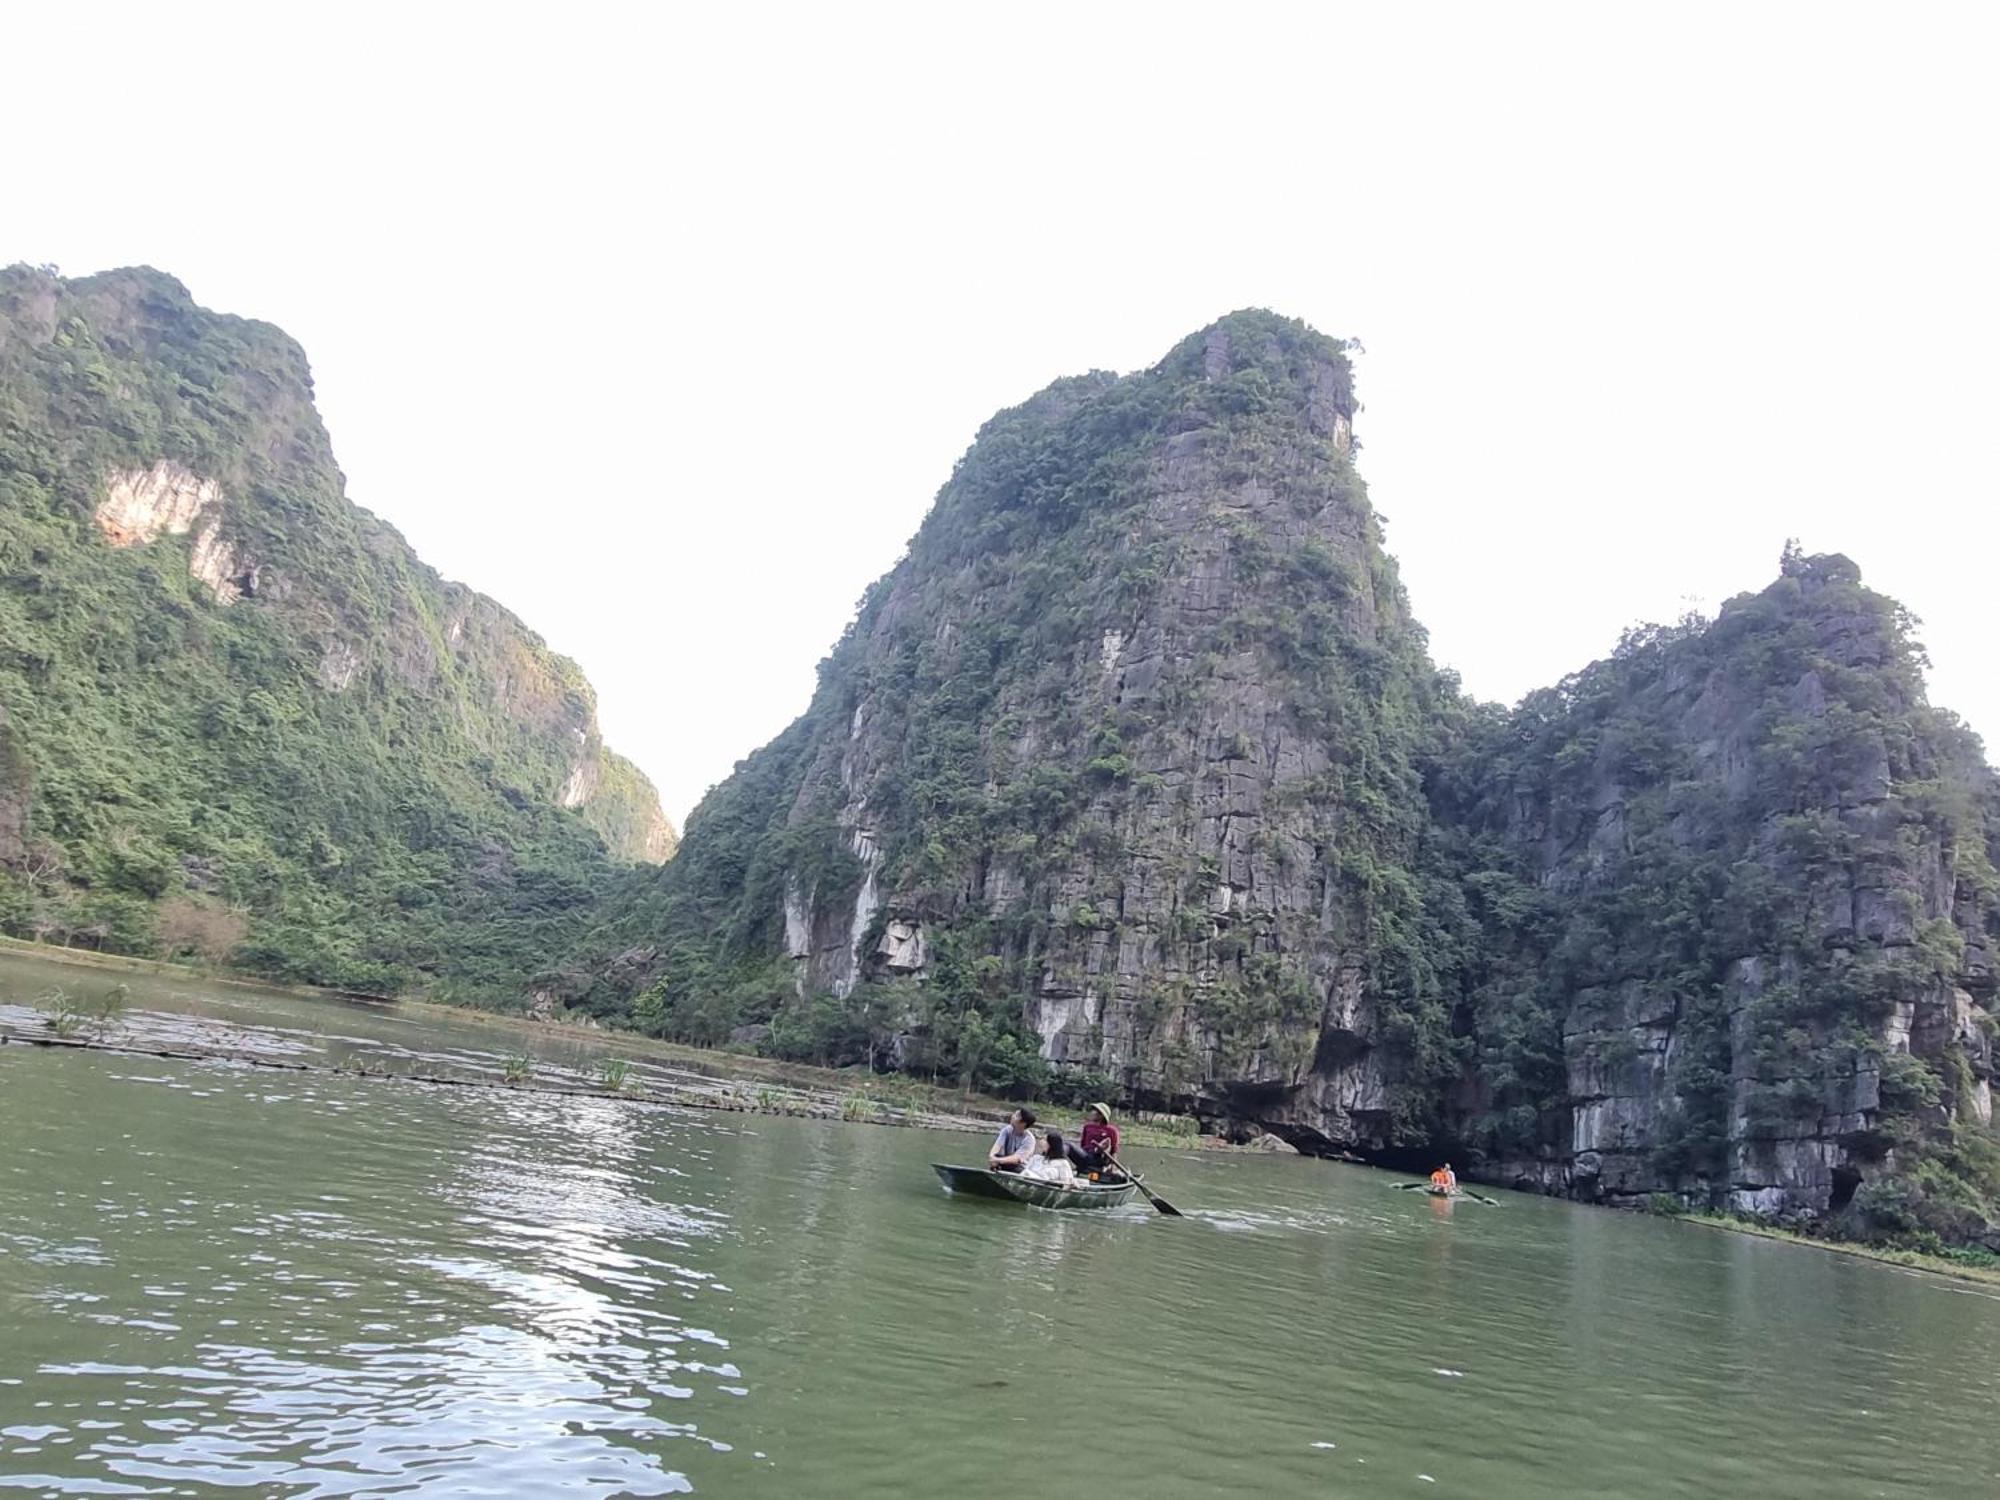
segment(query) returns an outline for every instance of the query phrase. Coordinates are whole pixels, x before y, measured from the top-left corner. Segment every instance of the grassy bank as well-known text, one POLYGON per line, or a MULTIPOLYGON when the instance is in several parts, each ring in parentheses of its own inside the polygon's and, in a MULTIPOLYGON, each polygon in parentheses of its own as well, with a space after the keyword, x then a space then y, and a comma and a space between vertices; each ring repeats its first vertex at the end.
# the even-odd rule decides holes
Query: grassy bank
POLYGON ((1980 1252, 1968 1251, 1953 1255, 1940 1255, 1920 1251, 1819 1238, 1758 1221, 1713 1212, 1686 1210, 1667 1215, 1680 1221, 1938 1274, 2000 1290, 2000 1257, 1989 1257, 1980 1252))
MULTIPOLYGON (((562 1071, 528 1059, 525 1049, 538 1038, 582 1042, 602 1058, 667 1066, 714 1081, 716 1088, 677 1090, 669 1102, 758 1113, 799 1114, 864 1123, 893 1123, 982 1132, 994 1128, 1019 1102, 927 1083, 898 1074, 872 1074, 860 1068, 831 1069, 732 1052, 710 1051, 589 1024, 412 999, 379 1002, 329 990, 204 971, 190 966, 0 938, 0 952, 97 972, 144 974, 206 987, 214 986, 345 1005, 391 1005, 398 1014, 484 1028, 493 1034, 497 1075, 512 1086, 531 1092, 601 1092, 579 1077, 555 1081, 562 1071)), ((1167 1149, 1242 1149, 1201 1134, 1190 1116, 1119 1121, 1127 1145, 1167 1149)), ((1072 1129, 1080 1114, 1075 1108, 1029 1104, 1042 1124, 1072 1129)), ((190 1054, 98 1042, 109 1050, 130 1050, 185 1057, 190 1054)), ((471 1080, 411 1078, 415 1082, 466 1083, 471 1080)))
POLYGON ((40 943, 0 934, 0 953, 13 953, 47 962, 101 971, 143 974, 182 979, 196 983, 310 998, 356 1001, 362 998, 350 993, 312 986, 291 984, 225 971, 201 968, 186 964, 40 943))

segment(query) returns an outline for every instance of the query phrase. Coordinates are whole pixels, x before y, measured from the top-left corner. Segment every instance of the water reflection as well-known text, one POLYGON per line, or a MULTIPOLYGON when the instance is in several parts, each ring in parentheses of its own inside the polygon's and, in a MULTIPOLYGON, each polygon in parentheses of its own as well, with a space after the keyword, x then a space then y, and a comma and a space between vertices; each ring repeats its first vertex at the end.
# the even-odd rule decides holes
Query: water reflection
MULTIPOLYGON (((670 1111, 496 1096, 401 1124, 469 1127, 454 1144, 384 1139, 381 1117, 316 1112, 307 1097, 268 1117, 268 1131, 226 1164, 215 1143, 165 1129, 186 1151, 116 1151, 87 1195, 56 1185, 74 1166, 75 1138, 31 1113, 19 1169, 34 1180, 7 1212, 3 1290, 45 1311, 0 1367, 20 1384, 0 1389, 0 1484, 64 1493, 155 1493, 156 1484, 308 1496, 423 1493, 654 1495, 687 1492, 693 1484, 677 1450, 732 1456, 736 1445, 705 1430, 705 1409, 749 1394, 720 1323, 728 1287, 703 1257, 734 1226, 706 1193, 676 1192, 707 1153, 701 1122, 670 1111), (14 1226, 94 1216, 104 1235, 54 1238, 14 1226), (38 1347, 89 1350, 94 1357, 45 1358, 16 1373, 38 1347), (300 1181, 306 1161, 326 1169, 319 1182, 300 1181)), ((255 1088, 207 1069, 129 1095, 129 1103, 211 1100, 237 1129, 262 1112, 255 1088)), ((52 1070, 34 1069, 18 1078, 31 1089, 52 1070)))
POLYGON ((1964 1438, 2000 1411, 2000 1301, 1879 1267, 1676 1225, 1504 1195, 1500 1209, 1396 1193, 1382 1175, 1330 1164, 1174 1154, 1146 1162, 1190 1217, 1164 1220, 1139 1203, 1107 1214, 1057 1214, 945 1196, 926 1165, 982 1143, 907 1131, 496 1093, 392 1089, 344 1078, 279 1079, 218 1068, 0 1051, 0 1488, 55 1494, 1012 1496, 1036 1487, 1108 1500, 1213 1494, 1448 1493, 1508 1500, 1608 1495, 1987 1497, 2000 1492, 2000 1463, 1964 1438))
MULTIPOLYGON (((117 1476, 311 1496, 416 1492, 431 1485, 463 1493, 522 1494, 555 1489, 592 1495, 657 1495, 689 1491, 689 1479, 618 1439, 694 1436, 693 1425, 668 1422, 645 1410, 628 1410, 623 1385, 600 1379, 550 1341, 495 1324, 409 1345, 347 1345, 323 1362, 302 1362, 256 1346, 204 1345, 197 1366, 46 1365, 42 1377, 74 1377, 96 1391, 110 1381, 145 1398, 124 1403, 163 1415, 98 1425, 88 1456, 117 1476)), ((60 1493, 88 1493, 83 1483, 51 1477, 32 1480, 60 1493)))

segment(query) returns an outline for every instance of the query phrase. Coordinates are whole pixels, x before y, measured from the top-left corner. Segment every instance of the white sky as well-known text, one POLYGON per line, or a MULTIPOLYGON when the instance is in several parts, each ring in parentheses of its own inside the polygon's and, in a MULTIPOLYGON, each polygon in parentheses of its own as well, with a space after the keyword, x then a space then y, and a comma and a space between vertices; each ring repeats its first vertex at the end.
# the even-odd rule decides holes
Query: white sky
POLYGON ((1482 696, 1511 700, 1605 652, 1628 622, 1673 617, 1769 581, 1785 538, 1846 553, 1924 619, 1936 699, 2000 736, 2000 682, 1987 664, 1999 523, 1993 437, 2000 404, 1995 7, 1639 5, 656 7, 77 6, 11 10, 0 104, 13 145, 0 201, 0 260, 56 261, 70 275, 141 261, 174 273, 208 306, 278 322, 305 345, 352 497, 398 524, 428 561, 507 603, 592 676, 608 738, 654 776, 674 817, 806 705, 815 668, 869 581, 890 567, 979 422, 1065 372, 1141 367, 1226 310, 1260 304, 1361 339, 1362 464, 1436 654, 1482 696))

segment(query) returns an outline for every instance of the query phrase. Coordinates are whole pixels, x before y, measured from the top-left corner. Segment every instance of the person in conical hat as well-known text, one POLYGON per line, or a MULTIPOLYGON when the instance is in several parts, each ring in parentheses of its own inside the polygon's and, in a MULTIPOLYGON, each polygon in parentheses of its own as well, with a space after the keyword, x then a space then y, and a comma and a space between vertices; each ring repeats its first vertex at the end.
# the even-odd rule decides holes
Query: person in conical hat
POLYGON ((1118 1173, 1113 1160, 1119 1151, 1121 1142, 1119 1128, 1112 1123, 1110 1105, 1095 1101, 1087 1107, 1085 1118, 1070 1158, 1080 1170, 1105 1175, 1118 1173))

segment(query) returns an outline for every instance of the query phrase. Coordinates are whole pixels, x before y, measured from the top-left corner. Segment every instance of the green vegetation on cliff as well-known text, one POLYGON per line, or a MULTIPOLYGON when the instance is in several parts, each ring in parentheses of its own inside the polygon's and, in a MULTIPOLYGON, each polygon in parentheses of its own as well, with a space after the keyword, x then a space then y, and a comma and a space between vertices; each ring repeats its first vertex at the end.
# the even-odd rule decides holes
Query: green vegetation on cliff
POLYGON ((631 860, 670 853, 671 833, 643 776, 600 746, 591 691, 579 673, 490 600, 437 578, 391 528, 346 500, 300 350, 274 327, 200 310, 175 281, 150 271, 121 271, 74 281, 20 266, 0 273, 0 913, 4 931, 119 952, 225 960, 276 977, 373 990, 422 984, 438 992, 509 998, 631 860))
POLYGON ((1480 1106, 1465 1116, 1472 1141, 1496 1161, 1579 1159, 1579 1189, 1627 1199, 1666 1188, 1699 1203, 1781 1209, 1808 1193, 1867 1234, 1971 1238, 2000 1217, 2000 1154, 1987 1117, 1995 1019, 1992 941, 2000 926, 1995 779, 1976 739, 1956 718, 1924 702, 1920 654, 1903 611, 1866 587, 1848 559, 1787 553, 1776 584, 1726 604, 1715 621, 1630 632, 1615 654, 1502 714, 1472 720, 1438 782, 1441 820, 1456 831, 1488 941, 1470 983, 1466 1025, 1476 1043, 1480 1106))
POLYGON ((1464 1049, 1451 1035, 1451 978, 1466 934, 1431 836, 1420 762, 1455 691, 1432 670, 1348 451, 1352 380, 1342 344, 1270 313, 1241 313, 1184 342, 1150 371, 1065 379, 985 425, 897 568, 867 593, 801 721, 750 759, 696 811, 682 855, 600 942, 627 948, 627 963, 573 996, 580 1005, 681 1039, 716 1043, 737 1032, 767 1050, 822 1061, 888 1060, 928 1075, 1022 1090, 1129 1088, 1170 1100, 1195 1098, 1207 1080, 1252 1066, 1292 1080, 1311 1064, 1325 991, 1342 982, 1373 995, 1372 1038, 1400 1058, 1400 1074, 1372 1105, 1399 1139, 1433 1135, 1443 1085, 1464 1049), (1037 1029, 1044 996, 1061 990, 1114 996, 1157 1044, 1146 1058, 1113 1056, 1103 1019, 1052 1069, 1037 1029), (1287 763, 1272 787, 1257 766, 1275 747, 1287 763), (1137 863, 1152 872, 1147 892, 1132 889, 1137 863))
POLYGON ((1787 555, 1779 582, 1704 621, 1633 631, 1611 657, 1508 710, 1468 702, 1430 662, 1350 456, 1353 391, 1343 346, 1270 313, 1241 313, 1186 340, 1149 371, 1065 379, 984 426, 898 566, 868 592, 800 721, 750 758, 694 813, 683 854, 612 911, 556 986, 580 1009, 680 1039, 826 1062, 892 1066, 1005 1091, 1121 1095, 1388 1161, 1447 1148, 1490 1178, 1616 1202, 1675 1201, 1818 1221, 1908 1243, 2000 1237, 2000 1157, 1990 1125, 1999 793, 1976 739, 1926 702, 1908 621, 1842 558, 1787 555))

